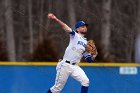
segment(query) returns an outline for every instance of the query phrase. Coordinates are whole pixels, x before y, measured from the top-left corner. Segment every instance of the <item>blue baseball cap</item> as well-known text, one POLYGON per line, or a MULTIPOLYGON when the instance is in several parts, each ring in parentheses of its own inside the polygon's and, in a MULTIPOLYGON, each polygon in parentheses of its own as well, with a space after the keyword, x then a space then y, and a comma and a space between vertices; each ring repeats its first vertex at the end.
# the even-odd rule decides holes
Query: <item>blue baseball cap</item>
POLYGON ((88 26, 88 24, 83 21, 78 21, 75 26, 76 29, 80 27, 81 26, 85 26, 83 25, 88 26))

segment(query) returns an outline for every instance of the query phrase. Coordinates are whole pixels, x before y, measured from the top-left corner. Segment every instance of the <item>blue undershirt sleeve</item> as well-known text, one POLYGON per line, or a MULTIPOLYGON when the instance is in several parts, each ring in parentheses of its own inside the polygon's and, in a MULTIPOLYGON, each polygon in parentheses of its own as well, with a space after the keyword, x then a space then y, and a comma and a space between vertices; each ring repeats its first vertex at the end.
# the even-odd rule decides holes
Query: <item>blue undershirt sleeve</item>
POLYGON ((73 30, 71 30, 73 31, 68 34, 75 35, 75 31, 73 30))
POLYGON ((90 53, 84 52, 83 55, 84 56, 86 61, 90 63, 94 61, 93 57, 90 53))

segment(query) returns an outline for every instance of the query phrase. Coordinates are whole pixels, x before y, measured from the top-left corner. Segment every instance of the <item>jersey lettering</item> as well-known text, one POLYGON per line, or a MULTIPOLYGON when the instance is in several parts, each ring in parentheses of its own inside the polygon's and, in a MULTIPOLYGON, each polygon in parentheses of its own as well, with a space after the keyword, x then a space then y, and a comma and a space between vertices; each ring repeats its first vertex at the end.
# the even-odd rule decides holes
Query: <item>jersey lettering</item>
POLYGON ((77 45, 83 45, 81 46, 86 47, 86 44, 84 42, 80 41, 78 41, 77 45))

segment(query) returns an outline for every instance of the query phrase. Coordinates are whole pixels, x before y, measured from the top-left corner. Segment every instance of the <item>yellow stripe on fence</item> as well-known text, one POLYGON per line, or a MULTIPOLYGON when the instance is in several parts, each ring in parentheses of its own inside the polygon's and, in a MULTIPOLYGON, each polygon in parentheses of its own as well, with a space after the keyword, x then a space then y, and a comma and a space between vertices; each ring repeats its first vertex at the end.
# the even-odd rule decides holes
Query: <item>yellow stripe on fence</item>
MULTIPOLYGON (((57 62, 0 62, 0 66, 56 66, 57 64, 57 62)), ((79 63, 80 66, 97 66, 101 67, 105 66, 109 67, 107 66, 111 67, 126 66, 136 67, 140 67, 140 64, 132 63, 79 63)))

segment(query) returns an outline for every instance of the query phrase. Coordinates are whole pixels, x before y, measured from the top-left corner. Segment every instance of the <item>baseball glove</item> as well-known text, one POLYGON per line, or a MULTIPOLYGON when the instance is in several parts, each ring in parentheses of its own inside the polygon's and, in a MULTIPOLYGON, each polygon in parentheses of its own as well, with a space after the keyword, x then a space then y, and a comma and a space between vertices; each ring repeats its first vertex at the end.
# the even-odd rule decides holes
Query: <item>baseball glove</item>
POLYGON ((97 50, 95 44, 93 40, 89 40, 87 43, 86 50, 86 52, 91 53, 93 55, 97 55, 97 50))

